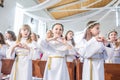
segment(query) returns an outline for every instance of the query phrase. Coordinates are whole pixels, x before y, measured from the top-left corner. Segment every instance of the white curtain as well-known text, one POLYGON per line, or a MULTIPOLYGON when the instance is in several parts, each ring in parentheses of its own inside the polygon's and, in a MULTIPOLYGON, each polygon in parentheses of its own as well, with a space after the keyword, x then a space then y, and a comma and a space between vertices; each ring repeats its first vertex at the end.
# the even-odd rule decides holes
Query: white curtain
POLYGON ((40 10, 45 9, 61 1, 62 0, 48 0, 44 1, 44 2, 34 6, 27 8, 22 9, 25 11, 31 12, 40 10))
POLYGON ((44 9, 54 4, 59 2, 61 0, 46 0, 46 1, 40 4, 26 9, 27 8, 23 9, 23 10, 25 14, 33 18, 47 22, 56 22, 65 23, 63 22, 67 23, 65 22, 70 23, 74 21, 78 22, 77 21, 79 22, 83 20, 87 19, 96 15, 105 10, 106 10, 106 8, 112 5, 113 5, 116 0, 111 1, 110 3, 103 8, 100 9, 100 10, 92 12, 92 13, 85 16, 80 17, 76 18, 68 19, 58 20, 45 18, 40 16, 34 15, 32 12, 31 14, 31 12, 35 11, 39 10, 44 9), (30 13, 29 11, 30 11, 31 11, 30 13), (50 4, 47 4, 48 3, 50 4))

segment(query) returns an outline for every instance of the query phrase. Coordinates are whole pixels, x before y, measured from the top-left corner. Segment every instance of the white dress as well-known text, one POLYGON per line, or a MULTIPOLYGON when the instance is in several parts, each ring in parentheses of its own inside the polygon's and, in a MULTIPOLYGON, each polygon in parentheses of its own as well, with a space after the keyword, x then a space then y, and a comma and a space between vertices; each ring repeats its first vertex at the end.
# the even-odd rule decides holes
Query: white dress
POLYGON ((38 45, 36 41, 32 41, 32 43, 31 43, 33 50, 34 48, 36 52, 32 53, 32 60, 40 59, 40 56, 41 52, 38 47, 38 45))
POLYGON ((97 41, 94 37, 88 41, 84 40, 86 39, 81 40, 81 42, 79 44, 79 49, 78 54, 79 52, 82 57, 83 57, 84 61, 83 67, 82 80, 104 80, 104 58, 105 58, 107 57, 105 48, 103 44, 104 43, 98 42, 97 41))
MULTIPOLYGON (((39 50, 42 54, 41 60, 43 61, 47 61, 49 54, 49 52, 41 49, 40 47, 39 50)), ((39 39, 38 42, 38 47, 40 45, 41 41, 41 39, 39 39)))
POLYGON ((120 64, 120 47, 114 49, 114 53, 112 59, 112 63, 116 63, 120 64))
POLYGON ((109 43, 109 46, 106 46, 109 48, 109 52, 107 52, 108 56, 107 61, 106 59, 106 63, 116 63, 120 64, 120 47, 116 48, 114 43, 109 43), (111 53, 110 51, 111 49, 111 53))
POLYGON ((39 45, 41 46, 39 47, 47 53, 49 53, 49 57, 47 61, 45 69, 44 74, 43 80, 70 80, 68 71, 65 58, 65 55, 68 54, 68 51, 66 46, 56 41, 52 41, 48 42, 46 40, 42 40, 39 45))
POLYGON ((15 44, 15 41, 6 40, 6 42, 9 46, 10 47, 15 44))
POLYGON ((1 59, 6 58, 6 53, 8 49, 8 46, 6 45, 2 45, 2 47, 0 49, 0 75, 1 73, 2 64, 1 59))
POLYGON ((66 56, 66 61, 69 62, 73 62, 74 58, 75 59, 77 58, 75 57, 77 54, 76 49, 75 51, 74 45, 73 47, 71 41, 68 41, 66 42, 74 48, 71 50, 69 50, 69 54, 67 55, 66 56))
MULTIPOLYGON (((34 51, 32 48, 30 51, 26 49, 22 48, 16 47, 14 51, 11 56, 8 56, 12 58, 12 60, 15 56, 15 53, 17 55, 14 62, 10 76, 10 79, 8 80, 32 80, 32 62, 31 58, 32 54, 34 51)), ((26 43, 26 38, 22 38, 21 41, 21 43, 26 43)), ((26 44, 30 47, 32 47, 31 44, 26 44)), ((9 51, 8 49, 9 53, 11 53, 10 49, 9 51)))

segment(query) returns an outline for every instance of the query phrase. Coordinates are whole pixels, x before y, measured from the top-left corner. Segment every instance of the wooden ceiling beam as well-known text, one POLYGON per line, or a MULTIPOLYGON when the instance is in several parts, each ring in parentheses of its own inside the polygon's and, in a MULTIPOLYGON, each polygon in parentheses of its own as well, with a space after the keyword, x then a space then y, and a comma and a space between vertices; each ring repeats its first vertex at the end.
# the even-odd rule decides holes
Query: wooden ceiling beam
POLYGON ((60 9, 71 6, 76 4, 80 4, 82 2, 80 1, 81 0, 77 1, 67 4, 64 4, 64 5, 53 8, 48 9, 48 11, 52 12, 52 11, 60 9))

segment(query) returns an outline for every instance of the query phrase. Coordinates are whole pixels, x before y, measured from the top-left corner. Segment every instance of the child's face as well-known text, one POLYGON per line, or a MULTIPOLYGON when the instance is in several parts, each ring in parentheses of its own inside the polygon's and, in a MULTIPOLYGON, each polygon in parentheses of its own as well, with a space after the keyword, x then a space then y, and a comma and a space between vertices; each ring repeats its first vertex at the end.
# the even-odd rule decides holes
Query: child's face
POLYGON ((28 29, 21 29, 21 34, 23 38, 27 38, 29 36, 30 32, 28 29))
POLYGON ((52 37, 52 32, 51 31, 47 31, 47 36, 48 38, 52 37))
POLYGON ((6 39, 11 39, 12 36, 10 35, 12 34, 6 33, 5 35, 6 39))
POLYGON ((116 41, 117 39, 117 34, 114 32, 113 32, 109 34, 109 39, 112 41, 116 41))
POLYGON ((97 36, 100 32, 99 27, 101 25, 97 24, 99 25, 95 25, 91 30, 90 28, 90 32, 91 32, 93 36, 97 36))
POLYGON ((67 39, 70 40, 72 39, 74 35, 73 32, 69 32, 67 35, 67 39))
POLYGON ((63 32, 62 26, 60 25, 55 25, 52 31, 55 38, 56 37, 61 37, 61 36, 63 32))

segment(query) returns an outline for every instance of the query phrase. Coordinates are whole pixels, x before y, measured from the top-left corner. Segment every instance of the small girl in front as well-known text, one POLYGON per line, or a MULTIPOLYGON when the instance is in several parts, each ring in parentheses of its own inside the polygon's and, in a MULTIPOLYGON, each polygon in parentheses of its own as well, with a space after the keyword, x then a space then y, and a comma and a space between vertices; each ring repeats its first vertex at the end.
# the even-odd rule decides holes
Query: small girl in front
POLYGON ((82 80, 104 80, 104 60, 106 53, 105 47, 103 43, 104 40, 102 40, 104 39, 98 36, 100 32, 100 24, 95 21, 90 21, 89 23, 88 21, 87 28, 88 29, 86 29, 82 38, 79 43, 79 48, 78 52, 84 60, 83 63, 83 67, 82 80))
POLYGON ((67 66, 66 64, 65 55, 69 53, 67 52, 72 49, 72 48, 73 47, 68 44, 67 43, 65 39, 65 38, 62 37, 62 36, 64 29, 62 24, 58 23, 54 24, 52 28, 53 36, 52 38, 44 40, 41 41, 40 44, 39 44, 42 50, 46 51, 46 53, 49 53, 48 56, 47 64, 46 65, 44 75, 43 80, 70 80, 67 66))
POLYGON ((32 62, 31 58, 32 54, 34 51, 34 49, 32 49, 30 36, 31 34, 31 29, 29 25, 24 25, 20 28, 17 40, 15 45, 10 48, 9 53, 11 55, 8 55, 12 58, 14 58, 14 57, 16 53, 16 56, 12 69, 10 76, 10 79, 8 80, 32 80, 32 62))

